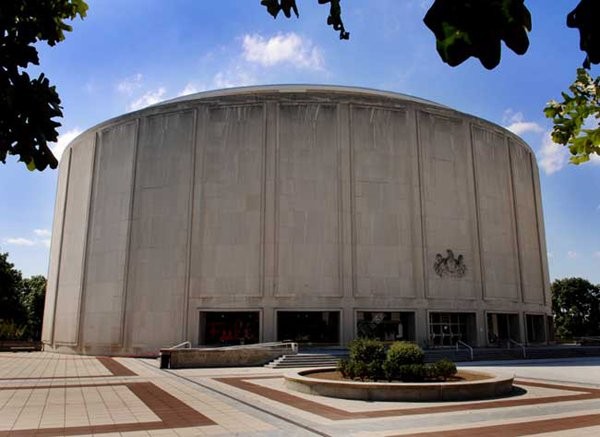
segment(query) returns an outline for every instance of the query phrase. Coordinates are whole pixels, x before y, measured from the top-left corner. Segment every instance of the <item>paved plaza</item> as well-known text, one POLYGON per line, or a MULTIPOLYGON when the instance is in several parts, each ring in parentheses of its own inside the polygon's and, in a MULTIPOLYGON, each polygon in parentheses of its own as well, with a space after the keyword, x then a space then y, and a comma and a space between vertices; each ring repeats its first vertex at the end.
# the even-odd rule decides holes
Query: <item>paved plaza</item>
POLYGON ((61 355, 41 352, 37 353, 0 353, 0 436, 120 435, 127 436, 194 436, 217 435, 268 436, 386 436, 407 435, 430 436, 509 436, 532 435, 563 436, 600 436, 600 358, 468 364, 470 368, 516 374, 514 395, 502 399, 468 402, 423 403, 350 401, 307 395, 286 390, 282 376, 287 370, 253 368, 160 370, 158 360, 61 355))

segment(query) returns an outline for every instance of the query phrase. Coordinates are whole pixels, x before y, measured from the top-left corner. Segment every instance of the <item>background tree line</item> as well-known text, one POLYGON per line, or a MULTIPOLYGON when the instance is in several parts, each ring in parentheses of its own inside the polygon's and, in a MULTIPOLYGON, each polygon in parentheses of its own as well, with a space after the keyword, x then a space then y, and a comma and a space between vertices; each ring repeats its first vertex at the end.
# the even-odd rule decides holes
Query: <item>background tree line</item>
POLYGON ((552 296, 552 309, 554 317, 554 327, 556 337, 560 339, 572 339, 577 337, 596 336, 600 336, 600 285, 594 285, 582 278, 565 278, 556 280, 551 284, 552 296))
POLYGON ((40 340, 41 334, 46 285, 46 277, 38 275, 23 279, 22 273, 13 266, 8 260, 8 253, 0 253, 0 340, 40 340))

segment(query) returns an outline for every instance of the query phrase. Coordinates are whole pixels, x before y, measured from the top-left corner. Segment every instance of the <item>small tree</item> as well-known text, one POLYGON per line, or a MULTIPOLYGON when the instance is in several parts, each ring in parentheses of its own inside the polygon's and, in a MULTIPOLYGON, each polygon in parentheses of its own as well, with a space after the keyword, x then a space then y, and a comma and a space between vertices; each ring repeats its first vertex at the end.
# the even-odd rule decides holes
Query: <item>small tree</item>
POLYGON ((556 280, 551 284, 552 296, 552 306, 556 333, 559 337, 568 338, 583 336, 589 336, 600 335, 600 287, 592 284, 587 280, 580 278, 566 278, 564 279, 556 280))
POLYGON ((41 275, 36 275, 22 281, 22 287, 20 296, 20 300, 27 317, 27 333, 30 338, 38 341, 41 337, 41 331, 47 281, 45 277, 41 275))
POLYGON ((14 268, 14 265, 8 261, 8 253, 0 253, 0 320, 8 321, 10 320, 19 323, 24 322, 25 316, 20 300, 19 294, 22 282, 22 275, 20 271, 14 268))

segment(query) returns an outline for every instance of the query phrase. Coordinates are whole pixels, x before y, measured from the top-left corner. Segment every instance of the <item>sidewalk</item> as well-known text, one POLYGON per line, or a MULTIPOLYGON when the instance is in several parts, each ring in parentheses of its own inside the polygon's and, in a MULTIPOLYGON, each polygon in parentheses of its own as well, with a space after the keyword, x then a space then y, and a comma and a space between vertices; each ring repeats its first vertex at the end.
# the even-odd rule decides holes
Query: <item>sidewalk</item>
POLYGON ((31 353, 0 353, 0 436, 120 435, 129 436, 192 436, 215 435, 270 436, 338 435, 375 436, 408 435, 446 436, 577 435, 600 435, 600 358, 545 360, 541 362, 493 362, 470 364, 470 368, 515 373, 519 389, 515 396, 496 400, 439 403, 365 402, 319 397, 288 391, 281 376, 287 371, 261 368, 159 370, 158 360, 77 356, 35 352, 31 353))

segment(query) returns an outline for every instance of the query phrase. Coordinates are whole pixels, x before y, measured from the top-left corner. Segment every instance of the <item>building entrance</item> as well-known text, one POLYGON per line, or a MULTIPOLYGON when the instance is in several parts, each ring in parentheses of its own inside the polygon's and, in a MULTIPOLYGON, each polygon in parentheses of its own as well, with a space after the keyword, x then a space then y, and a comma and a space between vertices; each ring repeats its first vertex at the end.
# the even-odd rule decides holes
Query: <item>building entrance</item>
POLYGON ((255 343, 259 342, 260 334, 259 311, 231 312, 210 312, 200 312, 200 322, 199 343, 203 345, 218 346, 223 346, 255 343))
POLYGON ((312 344, 325 345, 339 345, 340 341, 340 311, 277 311, 277 337, 278 341, 290 340, 299 343, 308 345, 312 344))
POLYGON ((356 325, 358 337, 371 338, 383 341, 415 341, 415 318, 413 312, 396 312, 374 311, 358 311, 356 325))
POLYGON ((521 342, 519 324, 519 318, 517 314, 497 313, 487 313, 487 326, 488 344, 491 346, 508 346, 511 340, 521 342))
POLYGON ((476 327, 475 314, 471 313, 451 313, 433 312, 429 314, 429 337, 431 346, 453 346, 459 341, 472 345, 476 345, 476 327))
POLYGON ((544 323, 545 319, 544 315, 527 314, 525 317, 526 321, 527 343, 542 343, 546 342, 545 327, 544 323))

